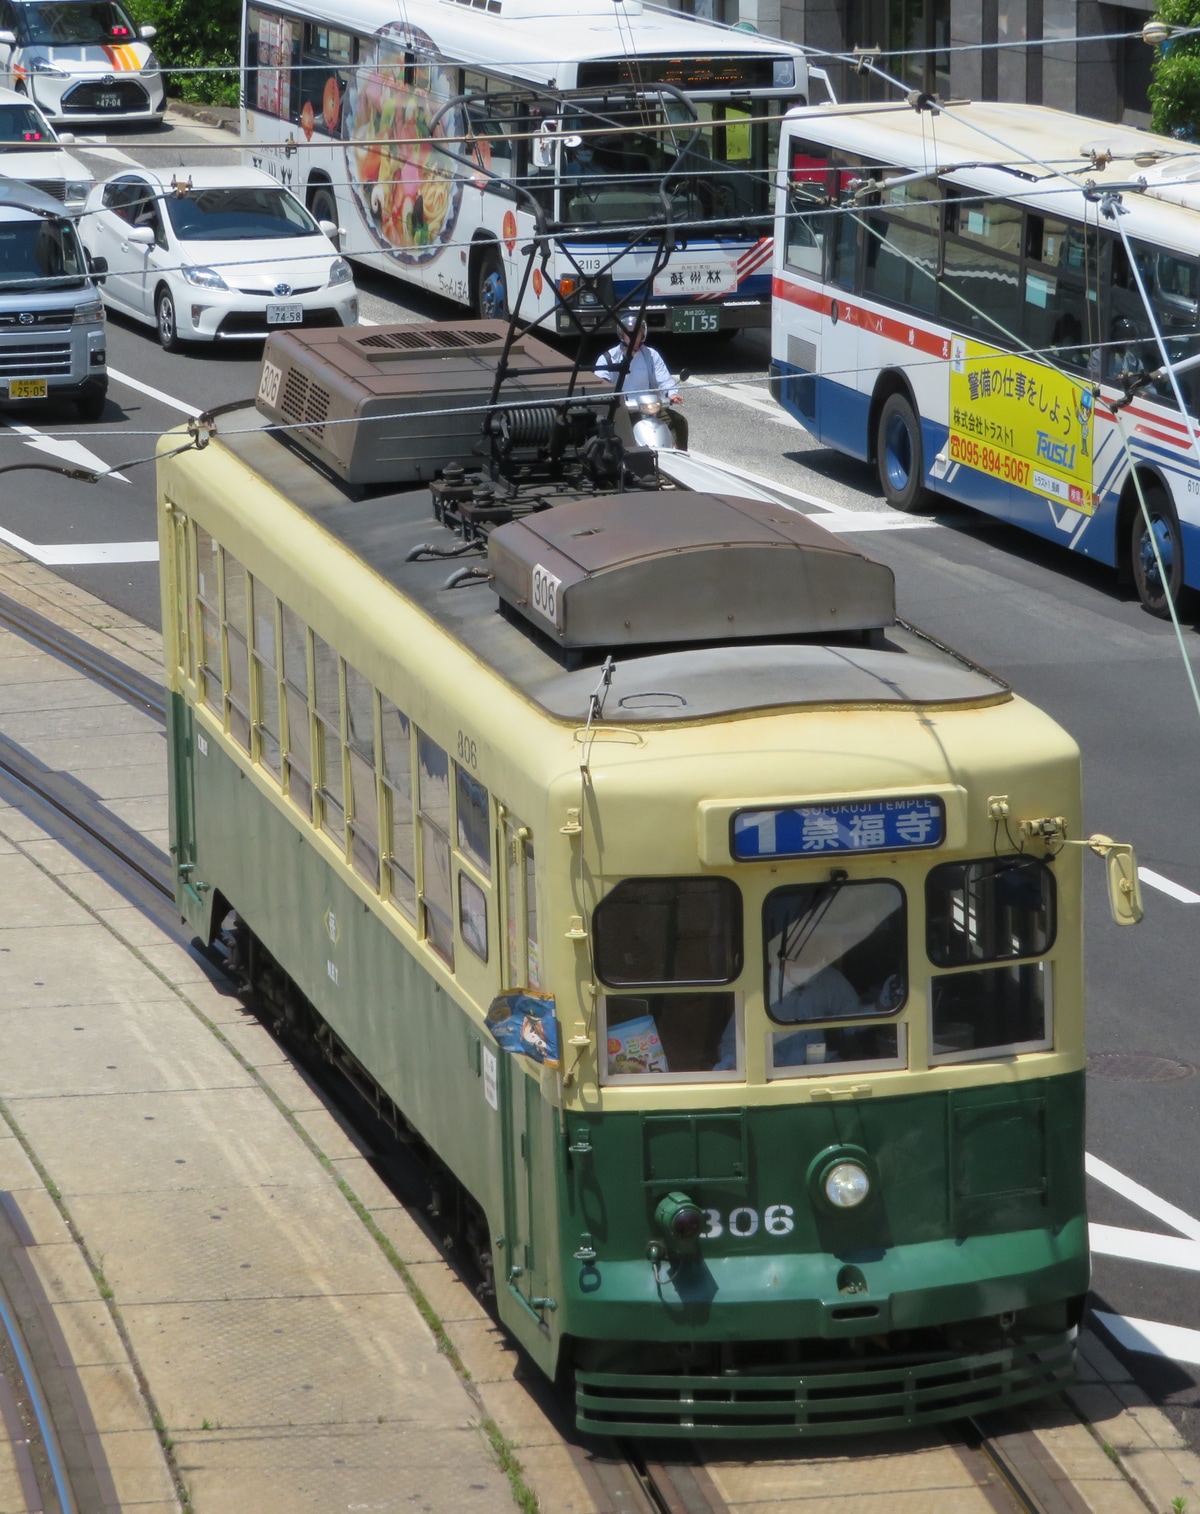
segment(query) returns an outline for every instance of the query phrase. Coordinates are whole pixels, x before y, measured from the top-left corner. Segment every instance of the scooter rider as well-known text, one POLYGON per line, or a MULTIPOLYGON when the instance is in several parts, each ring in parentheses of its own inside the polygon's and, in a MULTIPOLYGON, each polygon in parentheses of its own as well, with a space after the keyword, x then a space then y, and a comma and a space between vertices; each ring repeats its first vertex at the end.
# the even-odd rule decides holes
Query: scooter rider
POLYGON ((647 323, 634 313, 627 312, 619 318, 620 341, 601 355, 594 369, 596 376, 612 384, 618 383, 622 364, 631 348, 628 370, 620 387, 623 393, 630 395, 651 391, 661 394, 670 404, 662 413, 678 448, 686 450, 688 438, 687 422, 683 416, 674 414, 669 407, 683 404, 683 397, 660 353, 646 343, 647 323))

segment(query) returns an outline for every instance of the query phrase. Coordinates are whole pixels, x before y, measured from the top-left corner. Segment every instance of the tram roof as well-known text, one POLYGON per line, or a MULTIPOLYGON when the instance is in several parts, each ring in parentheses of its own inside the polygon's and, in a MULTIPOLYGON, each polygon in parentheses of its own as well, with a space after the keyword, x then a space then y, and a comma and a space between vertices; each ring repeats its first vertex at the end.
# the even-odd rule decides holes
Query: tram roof
POLYGON ((633 0, 614 6, 614 0, 408 0, 398 9, 393 0, 294 0, 285 8, 327 26, 366 35, 392 27, 399 35, 406 27, 426 33, 447 61, 500 70, 536 84, 571 88, 577 63, 584 60, 668 55, 702 57, 742 54, 798 59, 797 87, 803 88, 803 54, 796 46, 633 0))
MULTIPOLYGON (((1006 684, 906 627, 889 625, 875 646, 792 640, 614 649, 616 669, 605 707, 606 719, 642 724, 713 718, 723 714, 792 706, 889 706, 976 704, 1011 698, 1006 684)), ((498 612, 497 594, 485 584, 451 589, 445 585, 456 564, 445 560, 408 562, 409 553, 423 544, 458 545, 459 539, 435 521, 430 493, 423 488, 359 498, 272 434, 256 409, 229 414, 212 446, 223 447, 356 556, 367 567, 411 601, 494 672, 558 720, 585 721, 597 679, 598 658, 571 671, 550 645, 498 612)), ((828 551, 847 550, 834 536, 828 536, 828 551)), ((347 583, 347 609, 353 614, 354 586, 347 583)))
POLYGON ((871 160, 908 168, 934 168, 1008 198, 1034 198, 1079 217, 1082 191, 1119 190, 1126 208, 1158 210, 1171 206, 1200 211, 1200 146, 1122 125, 1115 125, 1042 106, 1005 102, 952 102, 935 113, 898 102, 800 108, 789 114, 795 123, 814 122, 814 137, 871 160), (1069 197, 1065 203, 1053 204, 1057 192, 1069 197))

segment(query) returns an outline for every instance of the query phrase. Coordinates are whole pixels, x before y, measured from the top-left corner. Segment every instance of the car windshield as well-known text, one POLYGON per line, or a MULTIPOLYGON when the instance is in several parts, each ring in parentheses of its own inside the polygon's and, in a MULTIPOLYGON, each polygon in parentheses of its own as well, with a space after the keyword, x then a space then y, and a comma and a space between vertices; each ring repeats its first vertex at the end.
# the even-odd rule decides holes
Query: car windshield
POLYGON ((288 191, 268 187, 250 186, 191 191, 180 197, 168 196, 165 201, 176 236, 183 241, 226 241, 282 239, 321 234, 319 227, 302 205, 288 191))
POLYGON ((50 0, 50 3, 24 4, 16 7, 19 32, 22 42, 53 46, 82 46, 135 40, 136 34, 129 17, 122 7, 111 0, 50 0))
POLYGON ((25 145, 56 141, 54 134, 36 109, 28 105, 0 104, 0 148, 14 144, 25 145))
POLYGON ((81 283, 85 272, 83 254, 74 229, 69 222, 49 220, 0 221, 0 288, 60 286, 70 283, 81 283))

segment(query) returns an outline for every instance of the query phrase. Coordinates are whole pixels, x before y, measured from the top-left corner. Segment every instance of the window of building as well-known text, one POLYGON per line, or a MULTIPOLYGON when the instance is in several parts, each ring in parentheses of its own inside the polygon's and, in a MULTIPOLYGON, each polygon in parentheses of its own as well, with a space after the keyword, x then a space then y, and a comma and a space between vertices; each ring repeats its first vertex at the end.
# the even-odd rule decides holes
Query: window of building
POLYGON ((379 814, 375 762, 375 691, 369 680, 347 663, 345 669, 347 728, 347 755, 349 764, 351 808, 350 813, 351 860, 356 872, 375 888, 379 888, 379 814))
POLYGON ((451 814, 449 761, 446 751, 424 734, 418 732, 418 803, 421 845, 421 897, 424 934, 432 947, 454 968, 454 909, 452 883, 450 829, 451 814))
POLYGON ((309 654, 307 625, 286 605, 282 605, 284 691, 287 744, 284 761, 288 795, 308 818, 312 819, 313 789, 309 695, 309 654))
POLYGON ((255 725, 257 760, 279 780, 282 775, 282 751, 276 618, 276 598, 259 580, 251 579, 251 592, 253 632, 253 657, 257 718, 255 725))
POLYGON ((613 987, 670 984, 730 983, 740 973, 742 961, 742 916, 740 891, 730 879, 686 878, 629 878, 617 884, 594 910, 595 969, 603 982, 613 987))
POLYGON ((210 534, 197 525, 196 530, 197 609, 200 623, 199 629, 200 647, 199 678, 201 698, 208 707, 223 718, 223 685, 221 652, 220 573, 220 559, 219 548, 210 534))
POLYGON ((342 757, 341 695, 339 658, 333 648, 313 632, 314 712, 316 719, 318 778, 322 829, 334 839, 345 844, 345 790, 342 757))
POLYGON ((386 873, 388 899, 411 919, 416 920, 417 901, 411 757, 411 728, 407 716, 385 697, 381 697, 382 774, 384 787, 385 833, 387 840, 386 873))

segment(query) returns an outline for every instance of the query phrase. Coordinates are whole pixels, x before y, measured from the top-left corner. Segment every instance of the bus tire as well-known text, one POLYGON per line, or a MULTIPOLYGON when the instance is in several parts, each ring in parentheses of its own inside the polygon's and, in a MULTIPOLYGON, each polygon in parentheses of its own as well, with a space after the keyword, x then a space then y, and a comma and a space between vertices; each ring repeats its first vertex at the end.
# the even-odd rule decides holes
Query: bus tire
POLYGON ((508 319, 509 313, 504 267, 498 251, 494 246, 489 246, 478 258, 473 294, 475 311, 481 319, 508 319))
POLYGON ((928 493, 924 486, 923 449, 919 417, 914 407, 905 394, 896 392, 888 396, 880 410, 876 433, 876 457, 879 480, 886 500, 893 508, 907 513, 917 511, 928 505, 928 493))
POLYGON ((323 181, 319 181, 309 189, 307 207, 316 221, 328 221, 336 225, 339 221, 336 198, 332 185, 323 181))
POLYGON ((1139 501, 1135 506, 1132 521, 1131 544, 1131 564, 1134 583, 1143 606, 1150 614, 1163 619, 1171 618, 1167 591, 1178 612, 1184 592, 1184 568, 1183 549, 1177 513, 1169 496, 1162 487, 1146 485, 1144 489, 1146 506, 1150 519, 1150 530, 1139 501), (1153 548, 1151 530, 1157 543, 1162 573, 1153 548))

